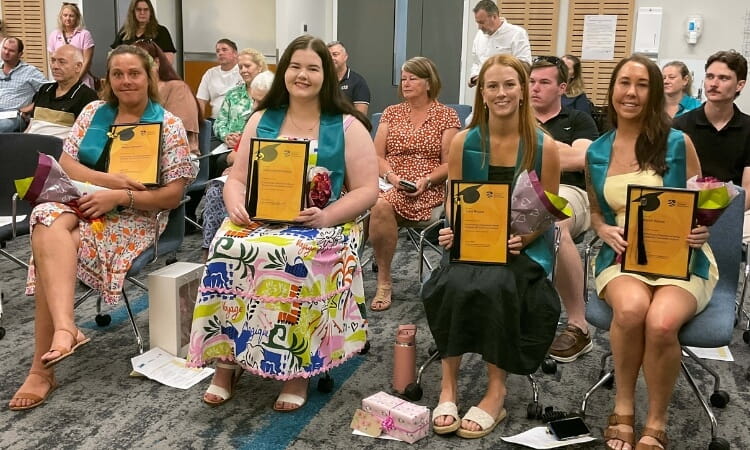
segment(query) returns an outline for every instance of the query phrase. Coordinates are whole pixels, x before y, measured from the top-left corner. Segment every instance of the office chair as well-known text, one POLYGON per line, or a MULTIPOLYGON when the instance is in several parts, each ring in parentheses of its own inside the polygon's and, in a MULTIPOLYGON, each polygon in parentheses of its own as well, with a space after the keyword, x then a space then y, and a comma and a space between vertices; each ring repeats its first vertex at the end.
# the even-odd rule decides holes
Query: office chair
MULTIPOLYGON (((34 175, 37 165, 39 152, 49 154, 58 160, 62 152, 62 140, 56 137, 41 135, 18 133, 0 133, 0 217, 5 219, 0 226, 0 254, 23 269, 28 269, 28 264, 6 250, 7 243, 12 242, 16 237, 29 235, 29 221, 27 216, 31 210, 31 206, 28 202, 20 200, 16 192, 14 180, 34 175)), ((2 298, 0 296, 0 340, 5 336, 5 330, 2 326, 3 315, 2 298)))
MULTIPOLYGON (((731 344, 735 317, 735 299, 737 291, 737 283, 740 275, 742 228, 744 217, 744 199, 746 194, 743 190, 732 202, 713 227, 709 241, 718 265, 720 277, 708 306, 700 313, 683 326, 678 336, 683 352, 712 376, 715 381, 710 403, 717 408, 724 408, 729 401, 728 393, 720 389, 720 376, 687 347, 713 348, 731 344)), ((613 312, 607 303, 599 299, 596 292, 587 293, 586 318, 589 323, 605 331, 609 330, 613 312)), ((718 422, 682 358, 681 365, 682 371, 688 383, 699 400, 711 423, 711 438, 710 449, 728 449, 729 445, 727 441, 717 436, 718 422)), ((584 416, 588 401, 592 394, 602 386, 611 386, 615 370, 605 371, 604 366, 611 352, 602 358, 600 378, 584 396, 580 411, 584 416)), ((599 237, 594 237, 585 250, 584 267, 584 290, 587 286, 591 262, 592 245, 599 237)), ((745 272, 743 283, 747 283, 748 277, 745 272)))
MULTIPOLYGON (((199 144, 200 156, 198 157, 199 165, 199 170, 197 175, 193 182, 187 186, 186 194, 194 198, 199 199, 203 194, 205 187, 209 180, 210 167, 211 139, 212 125, 210 121, 205 119, 200 123, 199 136, 199 144)), ((202 226, 198 224, 195 220, 186 215, 185 220, 198 229, 202 230, 202 226)))
MULTIPOLYGON (((166 262, 167 266, 177 261, 176 254, 182 243, 185 232, 185 205, 189 200, 188 196, 180 202, 179 206, 172 210, 163 210, 158 213, 155 220, 154 237, 154 244, 145 250, 134 260, 126 275, 126 280, 132 283, 143 290, 148 291, 148 287, 136 278, 146 265, 156 262, 159 257, 167 256, 166 262), (164 214, 168 214, 168 219, 166 227, 163 233, 159 236, 159 223, 164 214)), ((143 341, 130 306, 129 300, 123 286, 122 296, 138 346, 139 354, 143 353, 144 348, 143 341)), ((111 315, 101 313, 101 297, 97 298, 97 314, 95 318, 96 323, 101 327, 109 325, 111 321, 111 315)), ((90 289, 75 301, 74 309, 81 305, 84 301, 97 291, 90 289)))

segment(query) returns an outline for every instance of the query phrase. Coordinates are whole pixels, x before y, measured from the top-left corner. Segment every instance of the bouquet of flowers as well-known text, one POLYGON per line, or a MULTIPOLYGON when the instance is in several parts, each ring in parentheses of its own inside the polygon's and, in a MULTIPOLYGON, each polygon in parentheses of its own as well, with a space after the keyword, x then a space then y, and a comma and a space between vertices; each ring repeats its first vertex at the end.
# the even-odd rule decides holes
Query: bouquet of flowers
POLYGON ((569 218, 572 214, 572 210, 567 201, 563 198, 544 190, 535 171, 523 171, 518 177, 513 190, 511 202, 511 233, 518 235, 524 235, 546 230, 557 221, 569 218))
POLYGON ((711 226, 716 222, 726 208, 738 194, 736 186, 731 182, 722 182, 713 177, 700 177, 694 176, 687 181, 686 185, 687 189, 698 191, 698 199, 696 213, 696 221, 698 225, 711 226))
POLYGON ((17 192, 21 198, 33 204, 48 202, 62 203, 72 207, 79 217, 92 223, 92 229, 102 232, 104 224, 101 218, 85 219, 77 207, 77 201, 83 194, 55 159, 51 156, 43 153, 39 153, 37 168, 32 176, 14 180, 17 192))
POLYGON ((308 188, 307 201, 308 207, 313 207, 324 208, 328 203, 330 199, 332 191, 331 186, 330 171, 320 166, 313 166, 308 169, 307 180, 309 184, 308 188))

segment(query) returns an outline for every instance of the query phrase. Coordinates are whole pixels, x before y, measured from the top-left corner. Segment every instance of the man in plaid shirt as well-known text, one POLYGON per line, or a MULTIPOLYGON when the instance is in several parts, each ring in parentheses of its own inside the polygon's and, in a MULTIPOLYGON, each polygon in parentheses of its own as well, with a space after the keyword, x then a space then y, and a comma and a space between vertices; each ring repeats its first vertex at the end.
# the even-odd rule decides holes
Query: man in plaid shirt
POLYGON ((43 83, 48 82, 40 71, 33 66, 26 63, 20 59, 23 54, 23 43, 21 39, 13 37, 8 37, 2 43, 1 55, 2 61, 0 79, 0 132, 10 132, 19 131, 26 126, 24 115, 29 113, 33 107, 31 103, 34 95, 43 83))

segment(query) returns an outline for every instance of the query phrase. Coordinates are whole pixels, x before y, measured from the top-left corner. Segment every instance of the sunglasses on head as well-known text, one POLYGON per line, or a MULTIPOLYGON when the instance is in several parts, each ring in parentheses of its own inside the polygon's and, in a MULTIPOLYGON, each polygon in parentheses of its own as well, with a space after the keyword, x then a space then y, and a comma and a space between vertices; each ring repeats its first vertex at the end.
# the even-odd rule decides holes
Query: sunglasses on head
POLYGON ((564 65, 564 63, 561 58, 559 58, 555 56, 539 56, 535 58, 534 57, 533 63, 536 63, 540 61, 544 61, 555 65, 559 67, 560 66, 564 65))

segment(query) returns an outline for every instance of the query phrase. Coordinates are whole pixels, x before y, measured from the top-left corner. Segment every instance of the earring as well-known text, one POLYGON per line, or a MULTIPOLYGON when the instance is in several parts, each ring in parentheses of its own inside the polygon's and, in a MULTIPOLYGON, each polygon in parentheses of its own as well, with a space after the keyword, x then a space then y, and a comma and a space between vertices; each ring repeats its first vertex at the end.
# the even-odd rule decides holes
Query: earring
POLYGON ((484 109, 487 110, 488 108, 488 107, 487 103, 483 103, 484 109))

